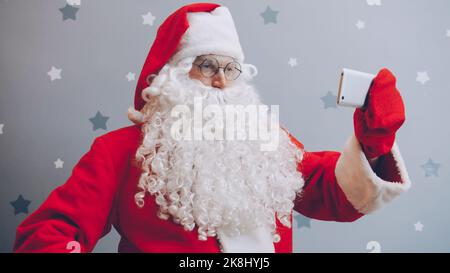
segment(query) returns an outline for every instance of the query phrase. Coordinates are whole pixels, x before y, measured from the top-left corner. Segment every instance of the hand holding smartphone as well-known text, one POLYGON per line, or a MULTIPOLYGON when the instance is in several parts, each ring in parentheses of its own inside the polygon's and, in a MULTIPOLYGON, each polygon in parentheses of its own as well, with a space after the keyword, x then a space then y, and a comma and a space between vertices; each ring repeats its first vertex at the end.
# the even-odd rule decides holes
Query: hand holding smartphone
POLYGON ((343 106, 359 108, 363 108, 365 103, 368 92, 372 82, 376 75, 371 74, 345 68, 343 68, 340 75, 338 95, 337 98, 337 103, 339 106, 343 106))

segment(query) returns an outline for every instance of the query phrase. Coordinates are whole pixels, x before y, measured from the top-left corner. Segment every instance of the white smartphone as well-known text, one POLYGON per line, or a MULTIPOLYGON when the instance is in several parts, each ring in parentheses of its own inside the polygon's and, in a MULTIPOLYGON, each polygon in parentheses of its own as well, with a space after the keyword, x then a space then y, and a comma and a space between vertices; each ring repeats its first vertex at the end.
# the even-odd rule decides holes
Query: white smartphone
POLYGON ((343 68, 340 75, 338 94, 337 99, 337 103, 339 106, 343 106, 359 108, 363 108, 370 87, 375 75, 354 70, 345 68, 343 68))

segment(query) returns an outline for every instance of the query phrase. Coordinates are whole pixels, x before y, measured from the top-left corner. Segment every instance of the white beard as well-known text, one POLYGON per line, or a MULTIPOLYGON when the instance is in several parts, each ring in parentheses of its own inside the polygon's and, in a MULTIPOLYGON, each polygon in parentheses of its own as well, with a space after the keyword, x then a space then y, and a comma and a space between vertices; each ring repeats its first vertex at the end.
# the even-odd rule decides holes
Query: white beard
MULTIPOLYGON (((290 217, 294 204, 293 202, 304 183, 301 174, 297 169, 297 164, 301 159, 303 153, 292 144, 286 132, 279 130, 279 141, 278 150, 271 152, 260 151, 260 141, 228 140, 175 140, 171 135, 171 127, 177 118, 171 117, 171 109, 176 105, 183 104, 192 109, 195 97, 203 97, 202 106, 213 105, 223 106, 232 104, 244 105, 261 103, 254 87, 243 81, 237 81, 233 86, 221 90, 206 86, 195 80, 191 80, 187 74, 191 66, 174 67, 166 66, 153 81, 159 90, 159 96, 145 96, 146 104, 142 111, 144 140, 136 152, 136 159, 142 163, 142 172, 138 186, 140 190, 136 195, 136 203, 140 206, 144 205, 144 197, 147 192, 155 196, 156 202, 160 207, 159 217, 167 219, 171 216, 173 221, 182 225, 187 230, 193 230, 198 225, 199 240, 206 240, 207 236, 216 236, 218 227, 227 230, 232 237, 265 224, 276 238, 276 216, 285 226, 290 226, 290 217)), ((204 123, 209 119, 204 117, 204 123)))

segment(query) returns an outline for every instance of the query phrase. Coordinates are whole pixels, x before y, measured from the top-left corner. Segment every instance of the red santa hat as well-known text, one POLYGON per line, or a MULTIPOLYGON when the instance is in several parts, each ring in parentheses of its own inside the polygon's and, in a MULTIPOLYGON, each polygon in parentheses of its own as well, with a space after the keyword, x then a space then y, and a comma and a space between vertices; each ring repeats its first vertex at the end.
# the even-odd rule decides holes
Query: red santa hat
POLYGON ((196 3, 181 7, 169 16, 158 29, 156 37, 143 66, 137 84, 135 92, 134 104, 135 110, 141 110, 145 104, 145 102, 142 97, 142 91, 148 86, 147 77, 152 74, 157 74, 166 63, 176 63, 186 57, 194 57, 206 54, 216 54, 229 56, 234 58, 239 62, 244 62, 244 55, 239 40, 232 16, 226 7, 211 3, 196 3))

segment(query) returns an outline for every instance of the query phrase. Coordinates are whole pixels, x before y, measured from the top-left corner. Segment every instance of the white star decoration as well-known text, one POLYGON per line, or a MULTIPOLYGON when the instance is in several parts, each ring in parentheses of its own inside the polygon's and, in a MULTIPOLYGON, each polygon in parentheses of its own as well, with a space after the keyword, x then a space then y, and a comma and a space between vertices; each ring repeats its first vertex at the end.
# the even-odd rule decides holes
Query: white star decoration
POLYGON ((416 223, 415 222, 414 227, 415 227, 415 231, 422 231, 424 226, 420 221, 416 223))
POLYGON ((361 20, 357 20, 359 21, 355 24, 358 29, 364 29, 365 27, 365 22, 361 20))
POLYGON ((49 76, 52 82, 57 79, 61 79, 61 75, 62 69, 58 69, 53 66, 52 66, 50 71, 47 72, 47 73, 49 76))
POLYGON ((3 133, 4 124, 0 124, 0 134, 4 134, 3 133))
POLYGON ((434 162, 430 157, 427 162, 425 164, 421 165, 421 167, 425 172, 425 177, 428 177, 433 176, 437 177, 439 176, 438 172, 440 167, 440 164, 436 162, 434 162))
POLYGON ((143 19, 143 23, 144 25, 148 25, 152 26, 156 17, 151 14, 153 13, 149 12, 147 14, 143 15, 142 14, 143 19))
POLYGON ((416 82, 417 81, 421 83, 421 84, 425 84, 426 82, 430 80, 430 79, 426 71, 422 71, 424 72, 417 72, 416 82))
POLYGON ((63 168, 64 161, 63 161, 59 158, 53 163, 55 164, 55 168, 63 168))
POLYGON ((135 79, 135 73, 129 72, 126 76, 127 80, 130 81, 134 81, 135 79))
POLYGON ((298 65, 297 60, 296 58, 289 58, 288 64, 292 67, 294 67, 298 65))

